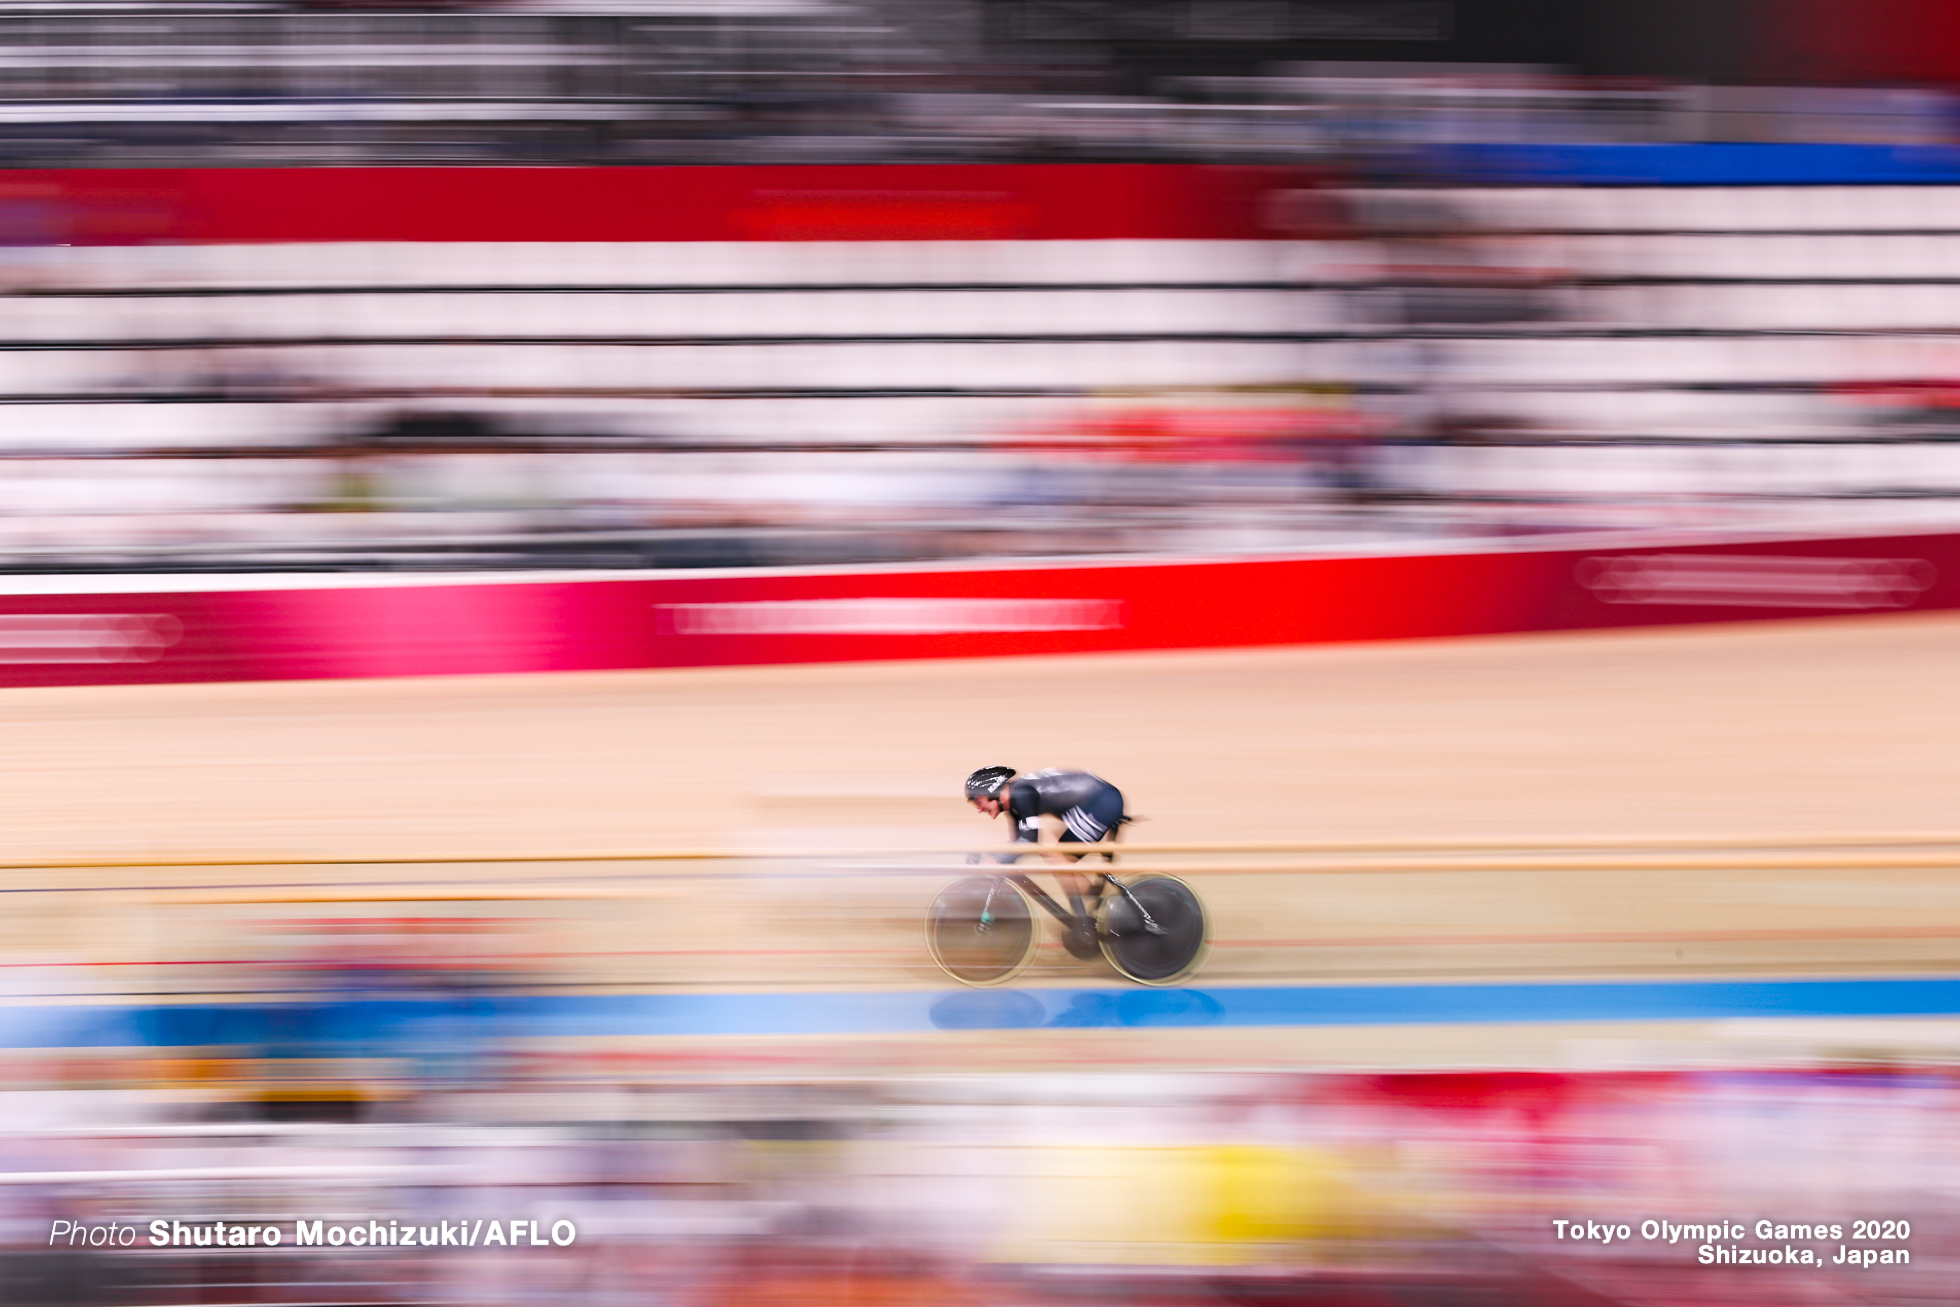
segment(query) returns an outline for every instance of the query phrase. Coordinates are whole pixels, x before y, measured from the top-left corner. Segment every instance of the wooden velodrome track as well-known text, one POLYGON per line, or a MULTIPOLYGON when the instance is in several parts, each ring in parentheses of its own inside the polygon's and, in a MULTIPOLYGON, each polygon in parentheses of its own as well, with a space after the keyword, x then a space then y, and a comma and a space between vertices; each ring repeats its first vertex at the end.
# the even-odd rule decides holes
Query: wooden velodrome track
MULTIPOLYGON (((1931 615, 1349 647, 535 677, 6 691, 0 779, 0 885, 15 891, 0 939, 15 993, 206 993, 280 984, 236 965, 419 940, 446 960, 556 987, 940 985, 920 940, 920 912, 958 860, 910 875, 866 874, 864 857, 782 863, 412 865, 414 857, 698 848, 963 848, 1005 838, 959 801, 959 780, 976 764, 1079 765, 1115 780, 1141 815, 1137 844, 1360 843, 1263 857, 1180 854, 1217 921, 1207 979, 1220 982, 1928 972, 1960 970, 1960 618, 1931 615), (386 865, 154 865, 244 859, 403 859, 386 865), (1541 852, 1451 846, 1516 841, 1585 846, 1541 852)), ((1050 944, 1029 983, 1106 979, 1050 944)))

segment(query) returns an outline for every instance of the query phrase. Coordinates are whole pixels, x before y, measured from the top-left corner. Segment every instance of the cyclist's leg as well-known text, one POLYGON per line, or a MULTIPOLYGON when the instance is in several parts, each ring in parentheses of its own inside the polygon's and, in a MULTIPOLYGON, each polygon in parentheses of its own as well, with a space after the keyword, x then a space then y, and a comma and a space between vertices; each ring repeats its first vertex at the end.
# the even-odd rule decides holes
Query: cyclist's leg
MULTIPOLYGON (((1066 893, 1072 908, 1080 916, 1083 911, 1083 900, 1092 894, 1092 887, 1100 884, 1099 878, 1078 872, 1058 870, 1054 875, 1066 893)), ((1081 844, 1087 843, 1071 828, 1063 831, 1058 840, 1059 845, 1081 844)), ((1071 866, 1078 864, 1087 855, 1086 851, 1062 853, 1071 866)))
MULTIPOLYGON (((1065 930, 1064 944, 1069 954, 1081 960, 1095 956, 1098 950, 1093 901, 1085 902, 1085 896, 1089 895, 1091 885, 1101 883, 1088 876, 1057 870, 1055 876, 1064 892, 1072 920, 1065 930)), ((1066 828, 1058 840, 1062 844, 1079 844, 1084 842, 1071 830, 1066 828)), ((1072 866, 1084 855, 1080 853, 1060 853, 1052 856, 1065 857, 1072 866)))
POLYGON ((1065 830, 1060 842, 1075 842, 1092 843, 1104 840, 1124 822, 1125 814, 1122 795, 1114 786, 1107 786, 1086 803, 1070 808, 1061 815, 1065 830))
MULTIPOLYGON (((1087 803, 1070 809, 1062 815, 1064 829, 1059 839, 1059 844, 1081 844, 1114 841, 1124 821, 1124 808, 1121 793, 1112 786, 1106 788, 1087 803)), ((1104 883, 1100 875, 1070 874, 1058 873, 1057 877, 1069 894, 1072 907, 1091 914, 1103 891, 1104 883)), ((1087 852, 1068 855, 1072 862, 1079 862, 1087 852)), ((1107 862, 1114 857, 1106 852, 1103 856, 1107 862)))
MULTIPOLYGON (((1077 924, 1075 928, 1086 930, 1093 919, 1091 910, 1085 903, 1085 897, 1089 895, 1092 882, 1091 877, 1057 869, 1054 874, 1064 894, 1071 914, 1077 924)), ((1062 844, 1082 843, 1072 831, 1064 830, 1058 842, 1062 844)), ((1083 855, 1079 853, 1066 853, 1058 856, 1066 857, 1070 866, 1078 862, 1083 855)))

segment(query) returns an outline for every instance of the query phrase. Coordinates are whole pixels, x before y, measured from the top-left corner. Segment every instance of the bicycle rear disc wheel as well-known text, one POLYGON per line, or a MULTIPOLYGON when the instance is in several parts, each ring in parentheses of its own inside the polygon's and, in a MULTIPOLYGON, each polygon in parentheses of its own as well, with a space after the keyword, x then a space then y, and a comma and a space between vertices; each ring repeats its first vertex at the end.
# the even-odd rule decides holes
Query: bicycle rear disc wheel
POLYGON ((954 883, 941 892, 930 907, 926 927, 927 941, 935 961, 947 973, 964 984, 983 987, 1004 984, 1018 976, 1034 958, 1038 937, 1029 902, 1023 891, 1010 880, 996 876, 970 876, 954 883))
POLYGON ((1118 890, 1105 894, 1101 939, 1103 955, 1118 972, 1130 980, 1147 985, 1173 985, 1191 976, 1201 968, 1209 949, 1209 923, 1202 902, 1184 882, 1168 876, 1145 876, 1127 884, 1130 894, 1162 929, 1162 934, 1148 933, 1134 905, 1118 890))

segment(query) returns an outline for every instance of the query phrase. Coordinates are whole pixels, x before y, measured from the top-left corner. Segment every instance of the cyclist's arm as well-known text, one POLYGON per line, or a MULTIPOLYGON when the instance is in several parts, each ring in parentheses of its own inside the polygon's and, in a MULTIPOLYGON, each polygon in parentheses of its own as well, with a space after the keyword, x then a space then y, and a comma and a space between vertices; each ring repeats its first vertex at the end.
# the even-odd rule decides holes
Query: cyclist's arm
MULTIPOLYGON (((1039 819, 1034 817, 1023 819, 1016 819, 1013 837, 1014 844, 1038 844, 1040 839, 1039 819)), ((988 860, 1000 864, 1015 864, 1025 855, 1020 852, 1003 852, 987 855, 988 860)))
MULTIPOLYGON (((1009 802, 1008 816, 1014 822, 1012 839, 1015 844, 1039 844, 1041 837, 1040 815, 1038 810, 1039 796, 1032 786, 1024 786, 1018 796, 1011 787, 1005 796, 1009 802)), ((1024 854, 1016 852, 993 855, 995 862, 1007 864, 1016 863, 1024 854)))

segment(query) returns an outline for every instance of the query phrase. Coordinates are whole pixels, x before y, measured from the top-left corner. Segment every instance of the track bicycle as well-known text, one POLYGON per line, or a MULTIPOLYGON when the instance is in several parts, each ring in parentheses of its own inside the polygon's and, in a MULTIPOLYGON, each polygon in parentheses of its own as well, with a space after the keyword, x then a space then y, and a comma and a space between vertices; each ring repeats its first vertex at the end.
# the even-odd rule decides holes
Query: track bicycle
POLYGON ((1100 873, 1099 892, 1080 914, 1058 902, 1025 873, 1014 871, 965 877, 942 890, 929 909, 926 926, 928 945, 937 964, 954 978, 972 987, 1008 984, 1031 964, 1040 936, 1030 904, 1037 904, 1062 924, 1076 956, 1094 956, 1076 949, 1074 939, 1089 938, 1118 973, 1139 984, 1172 985, 1196 973, 1208 952, 1209 924, 1202 902, 1186 884, 1171 876, 1151 874, 1126 882, 1107 872, 1100 873))

